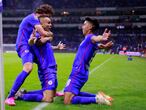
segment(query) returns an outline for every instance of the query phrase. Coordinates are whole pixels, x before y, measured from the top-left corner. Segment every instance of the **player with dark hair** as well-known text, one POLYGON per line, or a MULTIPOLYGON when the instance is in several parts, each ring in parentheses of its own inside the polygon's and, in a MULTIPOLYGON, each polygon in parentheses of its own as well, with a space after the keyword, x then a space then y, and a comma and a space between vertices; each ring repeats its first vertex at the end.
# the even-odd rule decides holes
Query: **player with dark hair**
POLYGON ((16 93, 19 89, 29 74, 32 70, 33 66, 33 59, 34 57, 32 53, 29 45, 28 44, 28 40, 34 29, 38 29, 37 30, 42 37, 43 37, 47 36, 50 37, 50 41, 51 40, 53 36, 52 32, 48 31, 50 32, 45 31, 41 25, 39 19, 39 17, 44 16, 48 16, 48 17, 52 16, 53 12, 52 6, 48 5, 49 4, 44 4, 37 8, 35 12, 25 17, 22 21, 19 27, 16 43, 16 50, 18 54, 18 55, 22 60, 23 65, 23 69, 21 73, 18 75, 8 96, 6 100, 5 99, 5 104, 12 106, 13 106, 17 105, 15 103, 14 97, 16 93))
POLYGON ((82 27, 83 34, 85 37, 85 38, 81 43, 76 54, 73 65, 71 74, 70 75, 65 88, 64 91, 64 104, 86 104, 95 103, 102 104, 111 105, 111 102, 109 102, 113 99, 110 96, 106 95, 102 92, 100 92, 97 94, 96 95, 94 94, 84 92, 80 92, 81 89, 86 82, 87 82, 89 73, 89 67, 92 60, 96 53, 96 50, 101 47, 100 46, 104 48, 106 47, 110 47, 112 44, 112 42, 109 42, 104 45, 103 43, 101 46, 102 41, 107 41, 109 38, 111 34, 111 32, 106 29, 105 30, 103 34, 104 35, 95 35, 95 33, 99 27, 99 23, 98 22, 96 19, 86 18, 82 27))

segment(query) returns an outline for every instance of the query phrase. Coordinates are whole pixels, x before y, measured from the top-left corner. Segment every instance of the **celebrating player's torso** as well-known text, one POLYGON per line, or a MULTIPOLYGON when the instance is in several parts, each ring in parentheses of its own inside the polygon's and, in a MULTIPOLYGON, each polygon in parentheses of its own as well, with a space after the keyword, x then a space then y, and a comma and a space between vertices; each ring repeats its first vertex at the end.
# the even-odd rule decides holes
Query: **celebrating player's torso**
POLYGON ((89 34, 85 36, 85 38, 80 45, 76 55, 76 57, 74 61, 73 67, 80 67, 82 69, 88 70, 88 68, 92 59, 95 55, 97 48, 97 44, 93 44, 91 40, 91 37, 96 35, 93 34, 89 34))
MULTIPOLYGON (((39 68, 44 69, 49 67, 56 66, 57 65, 54 57, 54 54, 51 43, 49 42, 47 42, 41 46, 32 45, 34 46, 32 46, 35 56, 36 54, 37 61, 39 68)), ((36 33, 36 37, 39 38, 40 36, 40 34, 38 33, 36 33)))

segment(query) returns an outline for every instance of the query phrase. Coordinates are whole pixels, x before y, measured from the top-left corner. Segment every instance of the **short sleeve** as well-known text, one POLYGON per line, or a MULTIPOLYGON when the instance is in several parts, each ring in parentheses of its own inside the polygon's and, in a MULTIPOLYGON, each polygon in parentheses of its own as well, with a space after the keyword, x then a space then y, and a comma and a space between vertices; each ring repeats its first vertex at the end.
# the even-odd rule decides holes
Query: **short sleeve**
POLYGON ((91 34, 88 34, 86 37, 86 41, 91 42, 91 38, 95 35, 91 34))
POLYGON ((91 43, 93 44, 96 49, 98 49, 98 45, 99 43, 98 42, 94 43, 91 41, 91 38, 95 36, 96 35, 92 35, 90 38, 91 43))

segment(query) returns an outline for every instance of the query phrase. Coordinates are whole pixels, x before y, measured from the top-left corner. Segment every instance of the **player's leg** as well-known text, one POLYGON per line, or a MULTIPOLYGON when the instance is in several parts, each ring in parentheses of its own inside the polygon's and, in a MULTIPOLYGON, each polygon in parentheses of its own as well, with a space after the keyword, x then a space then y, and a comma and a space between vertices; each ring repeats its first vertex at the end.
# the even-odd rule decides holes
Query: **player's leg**
MULTIPOLYGON (((90 95, 90 97, 80 96, 74 95, 73 93, 69 92, 65 92, 64 99, 64 104, 89 104, 93 103, 102 104, 111 105, 111 102, 105 98, 105 96, 101 93, 99 92, 95 97, 91 97, 90 95)), ((15 94, 17 95, 17 99, 20 99, 26 101, 32 101, 39 102, 44 101, 42 102, 47 102, 51 103, 53 100, 53 94, 55 94, 55 92, 46 90, 46 92, 45 90, 42 94, 42 91, 33 91, 35 92, 28 94, 29 93, 22 94, 24 93, 19 93, 15 94), (36 92, 37 94, 34 93, 36 92), (46 97, 44 96, 47 95, 46 97)))
POLYGON ((25 80, 27 76, 28 76, 31 71, 33 66, 32 61, 33 63, 33 56, 28 49, 24 51, 21 55, 22 60, 23 64, 23 68, 22 72, 18 75, 12 87, 12 89, 11 89, 7 99, 5 101, 6 104, 11 105, 16 105, 14 101, 14 97, 16 93, 19 89, 25 80))
MULTIPOLYGON (((78 102, 80 100, 78 100, 77 101, 75 97, 77 97, 79 99, 80 98, 76 96, 80 93, 80 90, 83 86, 85 84, 86 80, 82 81, 79 79, 77 78, 79 77, 74 76, 73 78, 71 75, 66 84, 66 86, 64 90, 64 104, 75 104, 76 101, 78 102)), ((72 73, 74 72, 73 70, 72 73)))
POLYGON ((65 92, 64 95, 64 104, 68 105, 66 104, 72 104, 72 98, 76 95, 71 92, 65 92))
POLYGON ((70 76, 69 77, 68 82, 67 80, 66 87, 64 89, 64 104, 73 104, 73 97, 77 96, 80 92, 80 90, 83 86, 87 80, 86 77, 84 81, 84 77, 81 81, 80 78, 79 71, 75 68, 73 68, 70 76))
MULTIPOLYGON (((25 89, 21 89, 15 94, 15 98, 18 99, 17 96, 19 97, 19 94, 43 94, 43 90, 34 90, 28 91, 25 89), (18 94, 17 95, 17 93, 18 93, 18 94)), ((62 91, 60 92, 56 92, 56 95, 54 92, 55 96, 64 96, 64 92, 62 91)))
POLYGON ((23 92, 20 90, 16 93, 15 98, 15 99, 27 101, 43 102, 49 102, 49 103, 53 102, 54 94, 55 96, 55 91, 53 90, 43 90, 45 91, 41 90, 37 90, 33 91, 23 92))
POLYGON ((29 74, 31 71, 33 66, 32 62, 31 58, 32 60, 32 56, 31 53, 29 53, 22 58, 22 59, 24 63, 22 72, 18 75, 11 90, 9 95, 8 98, 13 97, 14 97, 15 94, 21 86, 26 78, 29 74), (30 57, 30 61, 27 61, 26 62, 26 58, 28 60, 30 57))
POLYGON ((73 93, 69 92, 65 92, 64 97, 64 104, 67 104, 65 105, 70 104, 88 104, 95 103, 100 104, 111 105, 111 102, 105 98, 102 94, 98 93, 100 94, 94 95, 92 98, 89 94, 89 96, 82 96, 74 95, 73 93))
MULTIPOLYGON (((25 101, 30 101, 41 102, 41 101, 45 102, 49 102, 49 103, 53 102, 53 99, 54 91, 51 91, 47 90, 42 93, 44 94, 26 94, 28 93, 24 94, 19 94, 19 97, 17 94, 17 98, 25 101)), ((72 93, 70 92, 65 92, 64 99, 64 104, 85 104, 96 103, 96 97, 90 97, 76 96, 72 93)))
POLYGON ((19 100, 30 101, 41 102, 43 99, 43 94, 39 93, 35 94, 36 93, 31 94, 33 93, 29 94, 28 93, 22 94, 24 93, 20 94, 16 94, 16 98, 15 99, 19 100))
POLYGON ((102 94, 97 94, 96 97, 90 97, 80 96, 76 96, 72 97, 72 101, 71 99, 72 104, 88 104, 95 103, 100 104, 111 105, 111 102, 105 98, 102 94))
POLYGON ((83 95, 81 96, 77 95, 81 92, 79 92, 81 88, 84 84, 85 83, 78 83, 78 80, 73 79, 69 79, 70 83, 68 81, 69 85, 68 83, 67 85, 64 91, 65 91, 64 96, 64 104, 85 104, 96 103, 96 95, 94 95, 94 97, 89 96, 89 93, 88 96, 83 96, 88 94, 83 93, 85 94, 82 93, 79 95, 83 95))
POLYGON ((41 72, 43 71, 39 71, 39 77, 42 85, 42 89, 44 90, 29 91, 27 93, 23 94, 19 94, 17 95, 18 99, 24 100, 27 101, 32 101, 41 102, 41 101, 50 103, 53 102, 53 99, 55 95, 58 82, 57 84, 56 70, 55 73, 53 69, 52 75, 51 72, 52 70, 49 69, 49 72, 45 70, 46 71, 41 72))
POLYGON ((43 90, 40 90, 28 91, 24 89, 22 89, 18 91, 17 92, 15 95, 15 99, 19 100, 30 101, 41 102, 43 98, 43 90))
POLYGON ((80 92, 81 87, 85 84, 80 82, 79 84, 78 80, 74 79, 69 79, 68 82, 67 87, 66 85, 64 92, 65 90, 64 97, 64 104, 85 104, 96 103, 96 95, 94 95, 94 97, 89 96, 89 93, 88 96, 84 96, 84 95, 88 95, 84 93, 83 95, 83 93, 79 94, 83 96, 81 96, 78 95, 80 92))
POLYGON ((52 103, 54 101, 54 97, 56 92, 55 90, 45 90, 43 93, 43 97, 42 101, 45 102, 52 103))
POLYGON ((43 94, 43 90, 34 90, 28 91, 25 89, 21 89, 18 91, 17 92, 15 95, 20 93, 21 94, 43 94))
POLYGON ((40 71, 39 69, 38 73, 39 71, 39 78, 41 82, 42 88, 44 90, 43 93, 43 100, 42 101, 51 103, 52 102, 53 102, 54 97, 55 97, 57 85, 58 85, 57 78, 56 70, 57 72, 56 66, 52 66, 54 67, 49 67, 46 69, 40 71))
MULTIPOLYGON (((77 95, 79 96, 90 97, 96 97, 97 95, 98 94, 94 94, 86 92, 81 92, 77 95)), ((97 93, 100 94, 106 98, 107 100, 112 101, 113 101, 113 98, 110 96, 105 94, 105 93, 101 91, 97 93)))
POLYGON ((99 94, 95 95, 91 94, 83 93, 82 91, 80 94, 80 90, 83 86, 85 84, 86 80, 82 81, 79 79, 77 78, 79 77, 73 77, 75 78, 70 79, 72 78, 69 79, 66 86, 64 90, 65 94, 64 95, 64 104, 88 104, 95 103, 102 104, 111 105, 110 101, 106 99, 103 95, 99 94), (92 97, 91 95, 92 95, 94 96, 92 97), (83 96, 80 96, 81 95, 83 96))

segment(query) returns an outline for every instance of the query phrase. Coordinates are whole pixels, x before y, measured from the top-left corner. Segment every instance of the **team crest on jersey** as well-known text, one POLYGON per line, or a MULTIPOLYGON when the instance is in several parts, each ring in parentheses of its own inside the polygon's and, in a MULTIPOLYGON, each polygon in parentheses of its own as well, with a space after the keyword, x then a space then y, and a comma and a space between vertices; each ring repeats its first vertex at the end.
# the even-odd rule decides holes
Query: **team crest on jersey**
POLYGON ((51 79, 49 82, 48 80, 48 85, 52 85, 53 83, 51 79))

